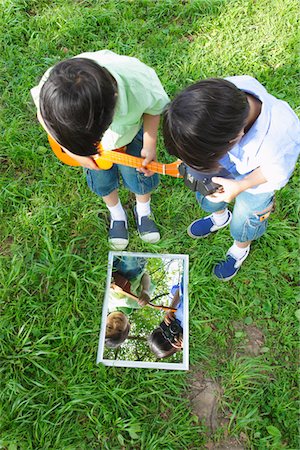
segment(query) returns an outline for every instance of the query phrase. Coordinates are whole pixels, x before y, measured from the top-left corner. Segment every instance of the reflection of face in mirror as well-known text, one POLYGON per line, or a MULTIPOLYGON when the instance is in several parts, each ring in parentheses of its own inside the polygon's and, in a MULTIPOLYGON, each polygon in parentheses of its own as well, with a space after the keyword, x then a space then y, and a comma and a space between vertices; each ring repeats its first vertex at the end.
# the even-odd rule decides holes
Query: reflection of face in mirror
POLYGON ((127 316, 121 312, 116 311, 110 313, 107 317, 106 323, 105 344, 108 347, 112 348, 116 348, 122 344, 126 339, 128 335, 130 329, 130 325, 127 316))
POLYGON ((108 285, 104 346, 104 360, 157 362, 160 358, 168 358, 167 363, 181 363, 183 359, 183 302, 183 288, 181 280, 184 274, 185 266, 183 258, 171 255, 169 257, 153 256, 118 255, 114 254, 112 261, 111 277, 108 285))

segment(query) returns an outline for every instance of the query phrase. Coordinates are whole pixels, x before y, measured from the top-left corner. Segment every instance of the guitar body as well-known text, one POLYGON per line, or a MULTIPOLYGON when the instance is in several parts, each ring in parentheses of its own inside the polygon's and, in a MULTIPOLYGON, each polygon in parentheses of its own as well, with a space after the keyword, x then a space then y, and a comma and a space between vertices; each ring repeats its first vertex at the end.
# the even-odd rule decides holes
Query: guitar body
MULTIPOLYGON (((59 160, 68 165, 73 166, 80 166, 80 163, 67 154, 55 140, 49 135, 48 136, 48 140, 53 151, 59 160)), ((113 164, 112 162, 106 160, 101 158, 99 154, 99 156, 96 162, 99 168, 103 170, 107 170, 111 168, 113 164)))
POLYGON ((130 281, 118 272, 113 272, 112 276, 113 278, 114 283, 119 287, 125 292, 129 294, 132 294, 131 289, 131 285, 130 281))

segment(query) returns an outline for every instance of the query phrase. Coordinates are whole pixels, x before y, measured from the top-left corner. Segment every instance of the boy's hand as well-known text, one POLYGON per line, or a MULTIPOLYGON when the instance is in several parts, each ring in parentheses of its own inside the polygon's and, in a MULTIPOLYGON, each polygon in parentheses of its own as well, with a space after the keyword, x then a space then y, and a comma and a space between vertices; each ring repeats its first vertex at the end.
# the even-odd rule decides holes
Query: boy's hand
POLYGON ((141 156, 145 158, 142 164, 142 168, 138 169, 146 176, 151 176, 155 173, 145 168, 148 164, 152 161, 156 160, 156 151, 157 133, 159 125, 160 119, 160 115, 152 115, 145 113, 143 115, 143 125, 144 129, 143 138, 143 148, 141 152, 141 156))
POLYGON ((212 194, 207 196, 208 200, 215 203, 224 202, 230 203, 239 193, 243 191, 243 189, 239 181, 235 180, 227 179, 219 177, 213 177, 212 180, 213 182, 222 185, 216 192, 212 194))
POLYGON ((183 347, 183 337, 181 336, 177 337, 179 338, 175 338, 175 342, 171 344, 173 345, 172 346, 178 349, 182 349, 183 347))
POLYGON ((151 161, 155 161, 156 159, 156 148, 143 148, 141 151, 141 156, 145 158, 142 164, 143 168, 142 166, 139 170, 146 176, 151 176, 155 173, 154 172, 147 169, 146 167, 151 161))
POLYGON ((150 299, 150 296, 148 292, 144 290, 143 290, 140 295, 138 300, 138 304, 143 307, 144 306, 149 303, 150 299))
POLYGON ((170 325, 171 321, 175 320, 175 314, 171 311, 170 311, 166 313, 164 318, 164 322, 168 325, 170 325))
POLYGON ((82 167, 93 170, 100 170, 98 166, 93 158, 88 156, 82 156, 76 155, 72 153, 65 150, 69 155, 79 163, 82 167))
POLYGON ((229 202, 235 198, 239 194, 244 191, 248 189, 262 184, 268 181, 264 175, 262 169, 258 167, 250 173, 243 178, 239 180, 234 180, 226 179, 219 177, 213 177, 212 181, 221 185, 221 188, 215 193, 209 196, 207 196, 210 201, 215 202, 220 202, 222 201, 229 202))

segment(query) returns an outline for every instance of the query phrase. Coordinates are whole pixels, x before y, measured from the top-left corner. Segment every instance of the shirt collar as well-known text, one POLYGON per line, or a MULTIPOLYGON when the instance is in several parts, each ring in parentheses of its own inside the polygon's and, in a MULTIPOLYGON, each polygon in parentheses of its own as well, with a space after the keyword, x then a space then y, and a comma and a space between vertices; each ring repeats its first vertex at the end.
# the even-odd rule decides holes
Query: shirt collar
POLYGON ((261 145, 265 138, 270 126, 270 121, 271 117, 270 112, 271 107, 268 101, 268 94, 264 87, 259 83, 255 80, 258 86, 253 87, 246 84, 240 83, 236 86, 245 92, 250 94, 257 98, 261 101, 261 112, 252 126, 237 145, 236 145, 228 152, 232 155, 239 158, 241 151, 244 153, 251 152, 253 157, 253 151, 255 148, 255 155, 259 150, 261 145))

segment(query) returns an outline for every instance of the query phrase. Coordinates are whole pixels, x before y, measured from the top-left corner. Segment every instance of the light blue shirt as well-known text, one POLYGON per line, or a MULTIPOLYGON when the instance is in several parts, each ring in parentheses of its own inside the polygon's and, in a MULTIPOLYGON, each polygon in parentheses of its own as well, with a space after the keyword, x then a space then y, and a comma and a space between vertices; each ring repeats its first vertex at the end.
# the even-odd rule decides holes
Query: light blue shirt
POLYGON ((173 298, 178 289, 179 289, 179 298, 180 300, 177 306, 177 311, 176 309, 175 316, 178 321, 179 321, 181 326, 183 327, 183 316, 184 312, 183 287, 183 282, 182 280, 179 284, 173 285, 171 290, 170 297, 169 295, 170 300, 173 300, 173 298))
POLYGON ((299 119, 287 103, 274 97, 255 79, 249 76, 236 76, 225 78, 234 84, 241 90, 254 96, 262 102, 261 112, 257 119, 250 129, 243 137, 240 142, 231 149, 228 153, 229 159, 225 157, 222 163, 228 170, 232 171, 236 170, 240 175, 246 175, 259 167, 267 181, 267 182, 246 191, 254 194, 272 192, 281 188, 287 183, 293 172, 300 150, 300 123, 299 119))

